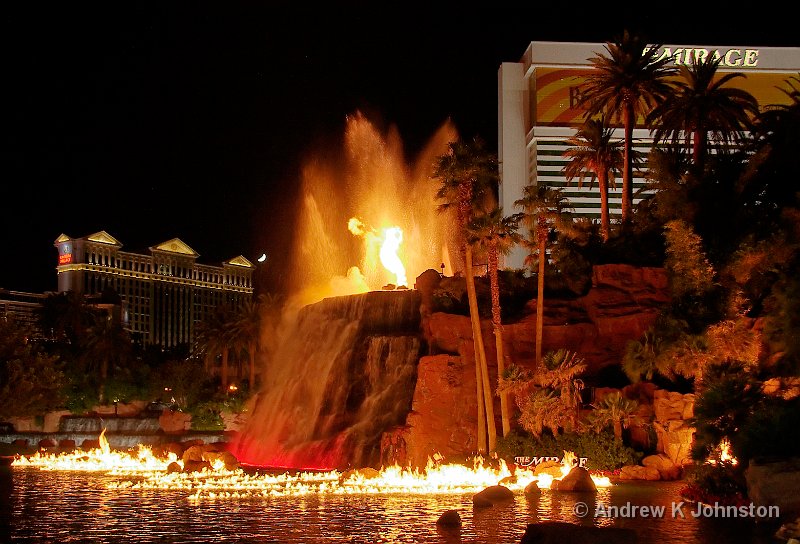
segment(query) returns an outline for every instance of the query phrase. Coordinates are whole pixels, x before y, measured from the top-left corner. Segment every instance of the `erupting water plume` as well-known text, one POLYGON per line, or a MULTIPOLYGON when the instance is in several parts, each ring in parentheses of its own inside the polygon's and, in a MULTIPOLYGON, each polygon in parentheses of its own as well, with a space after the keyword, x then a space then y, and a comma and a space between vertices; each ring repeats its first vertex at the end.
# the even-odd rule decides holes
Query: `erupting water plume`
POLYGON ((443 125, 413 161, 406 158, 400 138, 393 129, 383 134, 361 113, 348 116, 342 154, 336 154, 340 161, 324 159, 323 153, 307 162, 302 172, 300 206, 296 224, 292 260, 292 292, 298 293, 300 306, 312 303, 326 297, 360 293, 370 290, 379 290, 387 284, 408 285, 408 278, 414 278, 429 268, 439 270, 441 262, 446 264, 446 273, 452 273, 447 246, 451 236, 448 219, 436 210, 438 184, 432 177, 435 159, 447 151, 449 143, 456 139, 456 132, 450 124, 443 125), (384 247, 385 243, 397 248, 397 254, 384 247))

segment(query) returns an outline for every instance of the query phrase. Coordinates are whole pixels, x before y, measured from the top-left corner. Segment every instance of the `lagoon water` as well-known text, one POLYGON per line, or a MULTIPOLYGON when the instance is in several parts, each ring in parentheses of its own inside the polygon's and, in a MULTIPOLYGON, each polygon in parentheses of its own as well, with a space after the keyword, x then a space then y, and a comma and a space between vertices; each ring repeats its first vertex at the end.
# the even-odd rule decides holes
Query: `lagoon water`
POLYGON ((682 482, 645 482, 620 484, 593 495, 545 492, 538 498, 530 500, 519 494, 509 504, 473 510, 471 495, 335 495, 315 494, 298 497, 190 500, 186 491, 151 491, 131 489, 105 489, 108 482, 119 478, 103 474, 80 472, 44 472, 34 468, 3 467, 0 482, 0 542, 41 543, 93 542, 100 543, 189 543, 215 542, 238 543, 473 543, 494 544, 519 542, 528 523, 548 520, 636 529, 640 543, 679 544, 734 543, 770 544, 777 524, 746 519, 694 518, 689 504, 684 507, 685 518, 671 516, 672 501, 677 501, 682 482), (656 518, 637 516, 626 518, 594 517, 609 506, 665 506, 665 516, 656 518), (463 521, 460 530, 438 530, 435 522, 444 510, 457 509, 463 521), (585 503, 590 515, 578 517, 582 507, 579 503, 585 503))

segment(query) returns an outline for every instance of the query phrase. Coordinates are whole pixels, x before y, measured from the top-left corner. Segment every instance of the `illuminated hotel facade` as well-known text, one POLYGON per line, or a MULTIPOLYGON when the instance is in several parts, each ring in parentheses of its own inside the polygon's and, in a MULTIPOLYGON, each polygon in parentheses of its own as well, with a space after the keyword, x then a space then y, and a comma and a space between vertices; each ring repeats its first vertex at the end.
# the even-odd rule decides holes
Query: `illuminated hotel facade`
POLYGON ((191 343, 194 339, 196 323, 204 320, 217 305, 225 304, 235 307, 252 298, 254 265, 241 255, 215 266, 197 263, 199 254, 177 237, 149 248, 149 254, 144 254, 122 251, 122 244, 107 232, 102 231, 80 238, 75 238, 62 234, 53 242, 58 251, 58 292, 72 291, 86 295, 98 295, 111 287, 122 299, 121 320, 135 341, 148 345, 158 345, 165 348, 191 343))
MULTIPOLYGON (((531 42, 520 61, 503 63, 498 70, 498 156, 501 166, 500 203, 507 214, 522 211, 513 204, 522 197, 524 186, 542 184, 562 189, 577 217, 600 218, 600 198, 596 183, 591 187, 588 178, 579 189, 576 179, 568 183, 563 173, 567 160, 561 155, 568 147, 566 142, 584 122, 584 110, 577 106, 579 88, 586 75, 593 70, 588 60, 600 54, 608 55, 603 43, 531 42)), ((789 98, 780 90, 788 88, 787 79, 800 73, 800 48, 664 45, 660 52, 660 57, 673 57, 676 66, 692 64, 709 56, 721 58, 718 73, 739 72, 747 77, 733 79, 729 84, 746 90, 756 98, 762 109, 771 105, 789 103, 789 98)), ((646 155, 652 147, 651 132, 640 125, 634 131, 634 148, 646 155)), ((609 187, 609 209, 612 219, 621 212, 621 178, 614 188, 609 187)), ((522 268, 526 252, 518 246, 505 258, 504 267, 522 268)), ((646 184, 641 172, 634 172, 632 191, 647 195, 646 184)), ((617 126, 615 136, 623 139, 622 128, 617 126)), ((634 205, 642 199, 634 197, 634 205)))

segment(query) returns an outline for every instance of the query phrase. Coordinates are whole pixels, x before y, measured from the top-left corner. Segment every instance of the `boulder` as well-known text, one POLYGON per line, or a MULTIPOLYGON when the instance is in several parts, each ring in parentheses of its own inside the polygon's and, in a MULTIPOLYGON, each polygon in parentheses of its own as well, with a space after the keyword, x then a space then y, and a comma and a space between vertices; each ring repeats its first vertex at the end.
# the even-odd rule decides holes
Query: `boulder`
POLYGON ((60 424, 62 416, 67 416, 72 415, 70 411, 66 410, 61 410, 59 411, 55 411, 49 412, 44 415, 42 428, 43 432, 52 433, 60 432, 60 424))
POLYGON ((191 415, 186 413, 169 410, 163 410, 159 417, 159 427, 166 433, 181 433, 190 429, 191 425, 191 415))
POLYGON ((236 470, 240 466, 237 458, 229 451, 205 451, 202 455, 202 460, 207 462, 213 466, 215 462, 220 461, 223 463, 226 470, 236 470))
POLYGON ((43 448, 49 448, 56 447, 57 445, 56 441, 51 438, 45 438, 38 441, 38 447, 43 448))
POLYGON ((99 439, 85 439, 81 444, 81 450, 88 451, 92 450, 97 449, 101 446, 100 445, 99 439))
POLYGON ((658 440, 657 451, 665 454, 675 465, 682 466, 692 463, 691 451, 694 438, 695 428, 688 425, 682 419, 663 422, 658 421, 654 422, 654 427, 658 440))
POLYGON ((495 485, 486 488, 473 496, 473 504, 478 505, 478 502, 482 503, 486 500, 491 505, 502 502, 509 501, 514 499, 514 493, 507 487, 500 485, 495 485))
POLYGON ((679 479, 682 472, 682 467, 675 464, 669 457, 664 454, 659 454, 647 456, 641 460, 642 466, 655 468, 659 473, 660 479, 666 481, 679 479))
POLYGON ((206 469, 212 469, 211 465, 206 461, 201 461, 189 460, 184 462, 184 466, 183 471, 187 473, 194 472, 200 472, 206 469))
POLYGON ((447 510, 439 517, 436 523, 437 526, 446 527, 460 527, 462 524, 461 518, 459 514, 456 510, 447 510))
POLYGON ((532 481, 526 486, 524 490, 524 494, 526 498, 535 498, 541 496, 541 490, 538 486, 536 481, 532 481))
POLYGON ((661 476, 658 470, 654 467, 649 467, 638 465, 628 465, 621 468, 619 476, 619 480, 640 480, 657 481, 661 479, 661 476))
POLYGON ((800 469, 800 458, 794 458, 786 460, 764 463, 751 462, 745 472, 748 498, 757 506, 778 506, 782 517, 800 516, 800 510, 800 469))
POLYGON ((562 480, 554 480, 551 485, 551 490, 555 491, 574 492, 596 492, 597 488, 589 473, 585 468, 579 467, 574 467, 562 480))
POLYGON ((519 544, 635 544, 638 540, 638 536, 635 530, 627 528, 586 526, 563 522, 548 521, 544 522, 528 524, 527 528, 519 544))
POLYGON ((77 446, 75 440, 69 439, 61 439, 58 443, 58 447, 65 449, 73 449, 77 446))
POLYGON ((168 464, 167 469, 167 473, 171 473, 180 472, 182 471, 181 465, 176 462, 173 461, 168 464))

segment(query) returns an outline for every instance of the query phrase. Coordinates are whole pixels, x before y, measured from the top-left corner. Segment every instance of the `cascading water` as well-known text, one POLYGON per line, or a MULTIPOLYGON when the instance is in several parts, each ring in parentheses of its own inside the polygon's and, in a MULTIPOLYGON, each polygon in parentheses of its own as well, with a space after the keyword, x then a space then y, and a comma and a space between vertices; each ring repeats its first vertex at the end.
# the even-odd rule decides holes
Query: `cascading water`
POLYGON ((231 448, 241 462, 263 466, 324 469, 374 465, 380 460, 380 438, 385 430, 403 423, 410 408, 416 377, 416 365, 420 355, 419 322, 419 293, 411 290, 393 292, 381 291, 349 296, 329 298, 301 309, 287 330, 286 336, 273 361, 249 424, 231 448))
POLYGON ((258 400, 244 430, 232 444, 232 450, 242 463, 297 468, 333 468, 374 465, 379 459, 381 433, 404 422, 411 405, 421 347, 420 333, 419 295, 415 290, 377 291, 387 284, 403 284, 381 267, 380 248, 367 242, 383 229, 396 226, 403 231, 396 248, 410 282, 427 269, 439 270, 441 262, 451 272, 447 248, 450 236, 447 217, 437 212, 437 184, 431 177, 435 160, 457 136, 450 123, 443 125, 413 163, 406 161, 396 131, 383 136, 361 113, 348 117, 343 153, 337 155, 341 163, 316 157, 304 167, 293 251, 293 307, 301 309, 286 317, 276 350, 265 364, 258 400))

